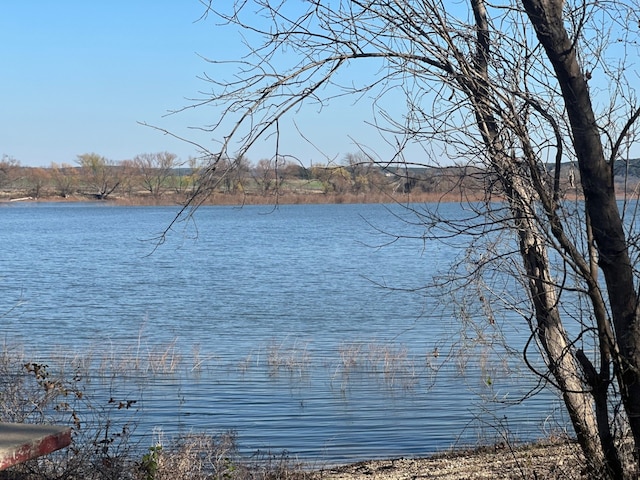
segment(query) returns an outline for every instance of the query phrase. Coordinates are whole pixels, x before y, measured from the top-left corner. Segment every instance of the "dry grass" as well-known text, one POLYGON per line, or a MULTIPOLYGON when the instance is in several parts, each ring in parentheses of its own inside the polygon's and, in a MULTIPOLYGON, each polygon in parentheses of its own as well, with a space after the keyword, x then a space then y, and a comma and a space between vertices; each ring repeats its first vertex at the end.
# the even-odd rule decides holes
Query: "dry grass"
POLYGON ((300 480, 311 477, 311 473, 304 469, 302 464, 294 462, 284 453, 276 455, 257 453, 251 458, 242 457, 238 452, 235 432, 230 431, 219 435, 191 434, 167 441, 160 436, 159 441, 151 448, 139 466, 139 472, 145 480, 203 480, 214 479, 237 480, 300 480))
POLYGON ((130 346, 120 344, 112 345, 108 348, 103 345, 87 348, 82 351, 71 352, 64 346, 54 347, 47 357, 47 361, 55 365, 56 370, 61 376, 79 375, 86 377, 110 379, 119 376, 134 376, 145 377, 174 374, 183 366, 184 358, 176 338, 166 342, 151 343, 146 340, 143 329, 141 327, 138 337, 137 343, 130 346))
POLYGON ((239 456, 237 452, 235 433, 230 432, 217 436, 198 434, 192 434, 181 437, 168 442, 160 436, 159 440, 144 457, 139 469, 145 478, 156 480, 192 479, 196 480, 214 478, 231 478, 239 461, 239 456))

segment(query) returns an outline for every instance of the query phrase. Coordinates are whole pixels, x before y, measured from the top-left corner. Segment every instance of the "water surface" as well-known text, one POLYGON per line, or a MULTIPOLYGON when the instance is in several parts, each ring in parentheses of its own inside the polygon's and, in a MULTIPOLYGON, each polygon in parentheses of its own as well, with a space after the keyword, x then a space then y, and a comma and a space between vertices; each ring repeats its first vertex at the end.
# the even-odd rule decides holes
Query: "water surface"
MULTIPOLYGON (((453 300, 445 291, 421 290, 434 276, 447 272, 459 251, 456 246, 405 238, 393 242, 380 232, 420 234, 419 228, 404 224, 383 205, 333 205, 202 207, 191 222, 177 224, 161 246, 153 239, 169 225, 177 210, 171 207, 117 207, 93 204, 14 204, 0 207, 0 244, 3 248, 0 278, 0 308, 8 312, 2 320, 5 344, 22 346, 32 358, 48 362, 85 356, 94 362, 95 386, 138 399, 138 433, 237 430, 242 448, 282 450, 299 457, 336 462, 395 456, 424 455, 458 444, 497 441, 506 430, 524 439, 537 438, 563 422, 556 401, 549 393, 508 408, 489 399, 516 400, 536 384, 520 364, 494 360, 493 340, 504 334, 516 345, 523 345, 530 333, 516 318, 500 317, 494 327, 461 335, 453 300), (466 357, 448 357, 467 341, 470 346, 466 357)), ((470 311, 471 319, 482 320, 482 308, 470 311)), ((457 205, 442 206, 456 212, 457 205)))

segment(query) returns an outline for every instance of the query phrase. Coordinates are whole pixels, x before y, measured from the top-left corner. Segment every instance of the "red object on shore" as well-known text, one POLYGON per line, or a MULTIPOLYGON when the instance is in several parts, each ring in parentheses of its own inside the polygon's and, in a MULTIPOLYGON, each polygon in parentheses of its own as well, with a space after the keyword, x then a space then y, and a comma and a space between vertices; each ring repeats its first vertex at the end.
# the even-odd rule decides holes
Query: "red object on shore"
POLYGON ((0 423, 0 470, 4 470, 12 466, 66 447, 71 444, 71 427, 51 425, 0 423))

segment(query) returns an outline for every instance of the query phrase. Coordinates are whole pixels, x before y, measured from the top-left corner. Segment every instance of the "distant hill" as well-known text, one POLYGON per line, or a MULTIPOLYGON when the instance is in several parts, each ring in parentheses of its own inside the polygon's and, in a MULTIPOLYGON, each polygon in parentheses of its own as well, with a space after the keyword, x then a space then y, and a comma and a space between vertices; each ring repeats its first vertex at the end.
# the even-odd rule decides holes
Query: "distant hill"
POLYGON ((623 177, 627 174, 632 177, 640 178, 640 158, 633 159, 629 159, 628 163, 623 160, 619 160, 615 162, 614 167, 614 176, 619 177, 623 177))
MULTIPOLYGON (((614 176, 620 178, 624 177, 626 175, 640 179, 640 158, 635 158, 628 161, 624 160, 616 160, 614 167, 614 176)), ((578 172, 577 162, 566 162, 561 165, 562 171, 567 171, 572 168, 575 169, 576 173, 578 172)), ((554 169, 555 165, 550 162, 547 167, 550 172, 554 169)))

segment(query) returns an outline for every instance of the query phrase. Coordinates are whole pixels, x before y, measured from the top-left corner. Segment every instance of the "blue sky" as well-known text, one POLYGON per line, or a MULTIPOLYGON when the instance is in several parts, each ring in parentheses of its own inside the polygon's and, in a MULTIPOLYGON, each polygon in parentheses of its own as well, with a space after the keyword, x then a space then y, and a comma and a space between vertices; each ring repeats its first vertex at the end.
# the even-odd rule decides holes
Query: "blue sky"
MULTIPOLYGON (((199 92, 210 87, 197 77, 214 69, 203 58, 237 58, 243 49, 238 36, 216 25, 214 18, 199 22, 204 6, 197 0, 0 0, 0 155, 11 156, 26 166, 49 166, 52 162, 73 164, 79 154, 94 152, 116 161, 132 158, 137 154, 170 151, 184 160, 199 153, 195 147, 138 123, 143 122, 163 128, 215 151, 219 140, 206 133, 189 128, 214 123, 218 112, 211 108, 189 109, 181 114, 166 116, 168 112, 189 105, 199 92)), ((295 116, 295 122, 313 141, 313 145, 298 136, 294 123, 282 122, 280 144, 282 152, 296 156, 303 163, 337 161, 358 150, 357 140, 381 158, 388 158, 392 150, 367 123, 373 117, 370 102, 364 101, 355 106, 347 99, 333 103, 320 114, 316 108, 306 108, 295 116)), ((271 137, 258 142, 248 155, 253 162, 274 156, 275 139, 271 137)), ((407 160, 423 160, 424 153, 419 147, 408 150, 407 160)), ((404 102, 386 104, 400 118, 404 102)), ((365 77, 376 74, 359 64, 356 74, 365 77)))
MULTIPOLYGON (((182 114, 165 117, 166 113, 184 106, 208 85, 197 78, 210 67, 201 56, 216 58, 232 56, 240 42, 217 27, 213 19, 198 22, 204 7, 196 0, 117 0, 103 1, 71 0, 2 0, 0 6, 0 155, 9 155, 25 166, 49 166, 52 162, 73 164, 80 153, 95 152, 113 160, 123 160, 141 153, 171 151, 184 160, 198 153, 194 147, 137 123, 144 122, 158 126, 202 144, 215 152, 216 144, 211 136, 188 128, 212 123, 212 109, 192 109, 182 114)), ((292 134, 293 125, 287 125, 288 134, 280 140, 303 161, 327 162, 327 158, 341 157, 358 149, 337 119, 345 121, 346 105, 338 105, 333 112, 323 112, 322 120, 313 110, 296 121, 313 129, 318 143, 323 144, 323 156, 311 145, 292 134)), ((248 153, 253 162, 273 155, 273 139, 268 139, 248 153)), ((349 134, 359 130, 351 123, 349 134)))
POLYGON ((139 153, 169 150, 187 158, 193 149, 136 123, 142 121, 172 128, 181 124, 174 119, 164 121, 162 116, 169 110, 185 104, 184 98, 194 94, 199 87, 195 76, 204 70, 204 63, 195 52, 207 47, 209 24, 195 22, 202 11, 198 1, 68 1, 30 1, 4 1, 0 3, 0 62, 2 73, 0 79, 0 154, 10 155, 25 165, 48 165, 52 162, 73 163, 77 155, 93 151, 115 160, 130 158, 139 153))

